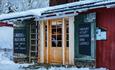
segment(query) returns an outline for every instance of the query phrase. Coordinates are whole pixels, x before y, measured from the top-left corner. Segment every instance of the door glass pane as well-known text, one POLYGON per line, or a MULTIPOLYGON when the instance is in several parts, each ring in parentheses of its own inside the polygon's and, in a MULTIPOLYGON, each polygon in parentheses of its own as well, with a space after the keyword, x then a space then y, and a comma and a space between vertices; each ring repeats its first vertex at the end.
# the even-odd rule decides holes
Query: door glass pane
POLYGON ((56 35, 52 35, 52 47, 56 47, 57 45, 57 41, 56 37, 58 37, 56 35))
POLYGON ((62 41, 58 41, 57 47, 62 47, 62 41))
POLYGON ((62 40, 62 35, 57 35, 57 40, 62 40))

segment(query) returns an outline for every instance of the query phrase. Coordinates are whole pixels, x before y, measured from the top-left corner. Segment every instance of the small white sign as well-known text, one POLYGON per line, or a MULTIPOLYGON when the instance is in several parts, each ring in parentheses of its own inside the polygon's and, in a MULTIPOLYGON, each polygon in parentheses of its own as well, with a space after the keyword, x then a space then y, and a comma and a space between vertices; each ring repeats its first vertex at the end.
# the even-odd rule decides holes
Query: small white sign
POLYGON ((101 38, 102 40, 106 40, 106 36, 107 38, 106 33, 104 30, 102 33, 101 31, 101 38))
POLYGON ((107 39, 107 35, 106 37, 107 34, 106 31, 102 31, 101 29, 97 29, 96 32, 96 40, 106 40, 107 39))

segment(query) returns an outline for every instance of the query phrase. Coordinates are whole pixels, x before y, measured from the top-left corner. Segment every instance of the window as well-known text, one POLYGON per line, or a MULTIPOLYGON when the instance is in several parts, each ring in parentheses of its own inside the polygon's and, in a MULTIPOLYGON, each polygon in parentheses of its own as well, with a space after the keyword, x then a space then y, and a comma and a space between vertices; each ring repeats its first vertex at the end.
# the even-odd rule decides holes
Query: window
POLYGON ((62 45, 62 21, 53 21, 51 26, 52 28, 52 47, 61 47, 62 45))
MULTIPOLYGON (((49 33, 48 33, 50 37, 51 35, 50 39, 50 42, 52 47, 62 47, 62 26, 63 20, 61 19, 53 19, 55 20, 50 20, 50 26, 49 24, 50 28, 47 28, 47 23, 48 22, 44 21, 45 27, 44 25, 45 31, 44 35, 45 33, 45 47, 47 47, 47 32, 49 31, 47 29, 51 29, 49 30, 51 32, 49 33)), ((66 47, 69 47, 69 22, 67 17, 65 20, 64 18, 64 24, 66 24, 65 27, 65 33, 64 36, 65 34, 65 39, 64 39, 66 43, 66 47)))
POLYGON ((45 27, 45 47, 47 47, 47 23, 48 22, 44 21, 45 27))
POLYGON ((69 23, 68 19, 65 20, 66 26, 66 46, 69 47, 69 23))

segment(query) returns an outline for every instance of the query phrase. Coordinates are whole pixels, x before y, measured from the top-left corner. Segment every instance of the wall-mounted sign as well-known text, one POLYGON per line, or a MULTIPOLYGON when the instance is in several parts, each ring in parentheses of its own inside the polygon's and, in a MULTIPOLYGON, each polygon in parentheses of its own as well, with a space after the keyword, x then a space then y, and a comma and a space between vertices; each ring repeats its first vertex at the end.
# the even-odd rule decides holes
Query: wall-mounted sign
MULTIPOLYGON (((81 58, 85 59, 83 58, 87 59, 87 58, 83 56, 87 56, 91 58, 95 58, 95 42, 96 44, 95 39, 95 33, 96 21, 95 23, 96 19, 96 13, 89 13, 87 14, 81 14, 76 16, 75 19, 75 58, 81 58)), ((90 60, 89 58, 88 60, 90 60)))
POLYGON ((18 53, 27 54, 27 48, 26 35, 26 30, 23 28, 18 28, 14 30, 14 53, 18 53))
POLYGON ((96 40, 106 40, 107 38, 107 34, 106 30, 105 30, 101 28, 97 27, 96 32, 96 40))
POLYGON ((80 54, 91 55, 91 46, 90 48, 91 44, 91 24, 89 23, 82 23, 84 24, 79 24, 78 31, 78 40, 79 48, 79 52, 80 54))

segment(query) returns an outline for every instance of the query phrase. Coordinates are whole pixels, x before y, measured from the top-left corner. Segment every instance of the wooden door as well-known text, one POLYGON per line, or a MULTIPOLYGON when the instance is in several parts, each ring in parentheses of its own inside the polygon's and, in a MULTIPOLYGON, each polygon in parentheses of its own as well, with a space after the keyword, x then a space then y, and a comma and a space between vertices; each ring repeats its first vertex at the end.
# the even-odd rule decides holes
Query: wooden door
POLYGON ((63 56, 62 53, 62 20, 52 20, 51 23, 51 47, 50 51, 51 57, 50 55, 51 61, 51 63, 62 63, 63 56))
MULTIPOLYGON (((68 46, 69 41, 68 38, 66 41, 66 39, 66 35, 69 36, 65 33, 67 32, 65 32, 64 36, 65 34, 65 38, 63 38, 62 34, 63 36, 63 28, 62 30, 63 26, 62 28, 63 24, 63 20, 61 19, 52 19, 54 20, 49 20, 46 25, 45 28, 45 43, 46 45, 44 49, 45 54, 44 59, 45 57, 45 62, 47 63, 58 64, 62 64, 64 60, 65 61, 66 61, 67 64, 69 62, 69 58, 68 51, 69 50, 67 46, 68 46), (65 44, 66 44, 68 45, 64 45, 64 43, 61 42, 64 40, 65 40, 65 44), (67 43, 66 42, 67 40, 67 43)), ((66 29, 64 30, 66 31, 66 29)))

